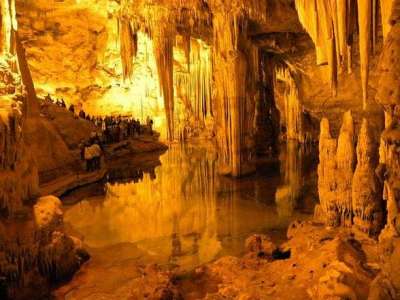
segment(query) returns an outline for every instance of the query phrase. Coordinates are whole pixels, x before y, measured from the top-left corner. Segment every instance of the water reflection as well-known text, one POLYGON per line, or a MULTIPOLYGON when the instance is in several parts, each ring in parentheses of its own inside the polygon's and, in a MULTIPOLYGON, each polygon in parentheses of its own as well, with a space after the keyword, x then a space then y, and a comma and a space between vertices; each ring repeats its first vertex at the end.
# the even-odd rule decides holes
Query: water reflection
MULTIPOLYGON (((213 148, 205 145, 175 145, 161 157, 161 166, 146 172, 130 170, 124 171, 130 180, 118 179, 119 172, 110 172, 110 180, 105 186, 105 196, 88 198, 67 209, 65 219, 74 232, 79 234, 89 247, 99 248, 122 243, 133 243, 150 255, 156 257, 155 262, 176 264, 184 268, 190 268, 209 261, 220 255, 238 255, 242 251, 245 238, 254 232, 269 232, 284 233, 289 221, 287 212, 297 218, 309 217, 295 211, 290 198, 280 197, 275 206, 275 194, 284 194, 276 190, 281 180, 278 172, 266 172, 260 171, 257 175, 239 180, 220 177, 216 174, 216 164, 217 154, 213 148)), ((301 181, 295 173, 284 179, 288 183, 291 195, 301 189, 301 181)), ((297 164, 300 156, 291 161, 286 160, 285 171, 297 164)))
POLYGON ((290 140, 282 147, 280 155, 281 167, 281 173, 283 176, 283 182, 278 188, 276 192, 275 198, 277 206, 277 210, 280 217, 289 219, 293 216, 295 209, 299 208, 301 200, 305 197, 307 192, 311 193, 308 187, 313 185, 316 178, 314 173, 317 163, 311 159, 317 156, 313 154, 314 149, 309 145, 300 144, 300 143, 294 140, 290 140), (307 184, 306 180, 310 180, 307 184))

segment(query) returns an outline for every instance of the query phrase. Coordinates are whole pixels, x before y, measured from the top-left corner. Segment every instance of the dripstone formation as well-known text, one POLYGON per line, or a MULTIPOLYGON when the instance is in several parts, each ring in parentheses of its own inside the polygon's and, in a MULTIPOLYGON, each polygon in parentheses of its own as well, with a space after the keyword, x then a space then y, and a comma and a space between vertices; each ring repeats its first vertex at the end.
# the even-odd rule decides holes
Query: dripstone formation
POLYGON ((354 124, 351 112, 346 112, 343 118, 343 122, 338 140, 332 138, 329 129, 329 121, 325 119, 321 121, 320 147, 320 162, 318 168, 318 189, 321 204, 316 209, 316 216, 330 226, 354 227, 372 236, 378 236, 384 223, 383 189, 375 172, 378 162, 378 151, 370 132, 367 119, 363 119, 356 148, 354 136, 354 124))

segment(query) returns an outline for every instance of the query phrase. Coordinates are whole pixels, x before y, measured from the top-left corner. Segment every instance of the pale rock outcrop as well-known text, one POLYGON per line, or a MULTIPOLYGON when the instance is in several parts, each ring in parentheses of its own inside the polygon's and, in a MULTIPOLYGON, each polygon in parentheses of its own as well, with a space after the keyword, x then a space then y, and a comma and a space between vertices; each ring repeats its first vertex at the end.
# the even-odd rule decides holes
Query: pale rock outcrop
POLYGON ((44 230, 48 229, 53 230, 59 226, 62 222, 62 211, 61 207, 62 203, 59 199, 53 196, 47 196, 39 198, 33 208, 34 212, 35 222, 39 229, 44 230))
POLYGON ((357 148, 357 166, 354 175, 352 185, 352 204, 354 219, 353 219, 355 227, 373 236, 377 236, 382 228, 384 213, 382 199, 382 188, 375 173, 375 169, 377 161, 377 152, 370 133, 368 123, 364 118, 359 136, 357 148))

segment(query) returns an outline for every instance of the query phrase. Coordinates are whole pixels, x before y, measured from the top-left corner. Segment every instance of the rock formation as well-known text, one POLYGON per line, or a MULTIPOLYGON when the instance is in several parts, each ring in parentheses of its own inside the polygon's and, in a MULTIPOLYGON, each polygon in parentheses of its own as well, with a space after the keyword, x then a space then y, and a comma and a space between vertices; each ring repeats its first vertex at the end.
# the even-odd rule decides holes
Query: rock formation
POLYGON ((296 71, 291 70, 289 66, 283 67, 277 67, 275 73, 276 80, 279 80, 285 83, 284 99, 284 103, 283 114, 284 118, 281 118, 285 121, 286 133, 286 140, 294 140, 304 144, 305 138, 303 114, 303 107, 301 101, 300 91, 298 81, 294 73, 296 71))
POLYGON ((39 184, 38 171, 33 153, 26 144, 27 120, 33 120, 37 115, 37 109, 38 103, 31 103, 37 100, 24 58, 24 52, 17 38, 17 29, 15 17, 15 6, 13 1, 4 0, 0 4, 2 8, 2 33, 1 38, 2 52, 0 56, 0 71, 2 79, 0 97, 0 232, 0 276, 5 287, 5 297, 16 299, 23 299, 29 297, 36 288, 36 298, 44 297, 47 293, 50 282, 64 279, 74 273, 83 261, 78 250, 79 246, 75 243, 73 239, 63 233, 62 222, 61 201, 53 197, 41 198, 37 200, 39 193, 39 184), (36 202, 34 209, 31 205, 36 202))
POLYGON ((319 145, 319 157, 320 162, 318 166, 318 191, 320 203, 316 208, 316 217, 331 226, 340 226, 340 217, 338 207, 336 201, 337 197, 336 192, 336 176, 335 171, 337 167, 336 157, 337 145, 336 139, 332 138, 330 131, 329 122, 325 117, 321 122, 319 145))
POLYGON ((366 119, 363 120, 358 139, 357 150, 355 152, 354 139, 354 125, 351 112, 347 112, 344 116, 338 140, 333 139, 329 132, 329 122, 325 118, 321 123, 321 132, 319 145, 320 153, 320 163, 318 167, 318 188, 321 205, 316 207, 316 216, 324 221, 327 225, 334 226, 354 227, 372 236, 377 236, 382 228, 384 215, 382 203, 382 187, 378 180, 375 170, 377 163, 377 150, 374 144, 366 119), (357 161, 355 155, 357 152, 357 161))
MULTIPOLYGON (((328 63, 330 71, 331 88, 334 96, 337 94, 338 80, 338 73, 343 67, 347 59, 347 64, 349 72, 351 72, 352 64, 352 59, 353 37, 356 32, 357 24, 359 29, 359 42, 361 85, 363 93, 363 110, 367 109, 368 89, 371 49, 375 47, 378 24, 377 23, 377 1, 366 1, 362 0, 354 1, 347 0, 332 1, 328 0, 318 1, 295 0, 296 8, 299 14, 299 18, 302 24, 313 40, 316 47, 317 59, 318 64, 328 63), (358 13, 358 20, 355 18, 358 13)), ((382 22, 384 29, 384 35, 386 36, 388 26, 388 14, 391 5, 390 1, 381 1, 382 22)))
MULTIPOLYGON (((39 197, 39 184, 56 177, 79 170, 77 145, 96 128, 66 112, 40 105, 39 97, 50 93, 95 115, 126 115, 145 120, 148 115, 154 119, 155 129, 163 129, 163 137, 170 142, 195 138, 211 140, 218 149, 218 169, 220 174, 239 177, 256 171, 257 158, 275 160, 279 143, 284 141, 290 156, 283 166, 287 171, 283 185, 275 192, 279 215, 291 215, 305 181, 300 164, 299 145, 318 140, 315 124, 320 122, 318 180, 319 205, 315 208, 315 217, 328 226, 311 223, 296 232, 309 235, 307 245, 294 236, 289 244, 297 255, 302 251, 305 266, 315 255, 330 254, 328 263, 318 255, 318 276, 298 272, 311 289, 298 289, 302 296, 315 299, 338 298, 349 299, 366 298, 368 286, 377 272, 363 269, 366 262, 363 251, 372 256, 378 245, 374 238, 379 237, 383 270, 373 283, 385 289, 381 297, 393 297, 400 288, 400 276, 395 268, 399 259, 400 135, 400 0, 88 0, 84 1, 0 0, 0 297, 3 279, 9 297, 24 298, 38 284, 46 289, 37 298, 44 297, 50 284, 70 277, 87 257, 79 241, 64 233, 60 200, 51 196, 39 197), (379 164, 375 144, 377 135, 381 138, 379 164), (380 134, 382 107, 385 114, 385 131, 380 134), (309 238, 315 232, 321 233, 321 240, 309 238), (345 248, 345 258, 338 255, 345 248)), ((231 284, 243 285, 240 276, 224 269, 227 264, 234 270, 241 262, 236 259, 226 259, 213 265, 211 273, 222 282, 210 296, 249 299, 267 297, 264 289, 259 292, 251 280, 247 281, 254 291, 242 292, 231 284)), ((135 290, 132 297, 142 297, 146 293, 156 294, 159 298, 180 298, 169 273, 160 275, 159 270, 149 270, 150 277, 136 280, 142 286, 154 281, 162 286, 162 290, 135 290)), ((271 258, 276 247, 264 235, 257 235, 246 244, 252 252, 271 258)), ((275 262, 262 270, 280 270, 280 265, 289 268, 289 264, 275 262)), ((114 153, 135 147, 128 143, 125 149, 114 148, 114 153)), ((199 182, 209 173, 205 172, 194 179, 199 182)), ((295 277, 285 275, 285 283, 295 277)), ((250 264, 264 264, 251 259, 250 264)))
POLYGON ((354 126, 351 111, 344 113, 343 121, 338 140, 338 144, 336 157, 337 167, 335 176, 336 180, 336 193, 338 210, 340 217, 342 226, 351 227, 352 221, 352 198, 351 194, 352 188, 352 181, 355 163, 354 131, 354 126))
POLYGON ((371 136, 367 120, 364 118, 359 136, 357 147, 357 166, 354 175, 352 185, 352 208, 354 216, 353 221, 355 226, 362 231, 376 237, 381 231, 384 220, 384 209, 382 201, 382 188, 376 176, 375 171, 377 163, 377 151, 371 136))

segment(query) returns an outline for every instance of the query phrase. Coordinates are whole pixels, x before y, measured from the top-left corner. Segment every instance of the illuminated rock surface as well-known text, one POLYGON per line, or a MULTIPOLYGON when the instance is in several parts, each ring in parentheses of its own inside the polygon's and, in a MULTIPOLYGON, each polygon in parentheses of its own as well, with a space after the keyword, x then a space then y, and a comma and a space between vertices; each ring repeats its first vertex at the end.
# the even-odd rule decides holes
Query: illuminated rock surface
POLYGON ((52 294, 64 299, 400 299, 399 257, 400 125, 400 0, 9 0, 0 1, 0 299, 42 299, 52 294), (82 152, 89 142, 101 144, 100 169, 93 170, 82 152), (140 119, 142 126, 140 136, 124 135, 127 118, 140 119), (92 116, 113 117, 112 124, 93 120, 92 116), (74 277, 81 264, 89 258, 85 246, 93 257, 74 277), (48 94, 54 99, 63 99, 67 107, 50 101, 48 94), (309 219, 314 221, 296 222, 296 218, 309 219), (63 211, 62 202, 71 204, 63 211), (287 240, 281 235, 288 230, 287 240))

